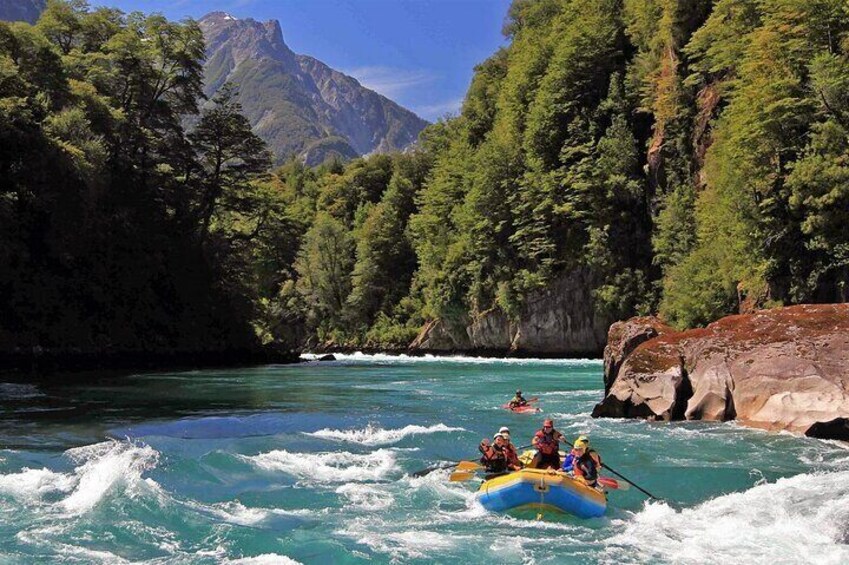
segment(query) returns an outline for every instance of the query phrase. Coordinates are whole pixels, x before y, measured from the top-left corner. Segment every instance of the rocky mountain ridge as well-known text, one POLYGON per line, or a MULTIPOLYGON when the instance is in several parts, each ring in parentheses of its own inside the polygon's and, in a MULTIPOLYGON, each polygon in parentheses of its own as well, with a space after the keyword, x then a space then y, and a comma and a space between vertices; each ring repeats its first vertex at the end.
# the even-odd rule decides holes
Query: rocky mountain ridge
POLYGON ((210 97, 227 81, 234 83, 237 87, 241 104, 256 133, 266 141, 279 163, 294 154, 312 166, 332 156, 346 159, 366 154, 402 150, 413 143, 427 122, 383 96, 362 86, 357 80, 331 68, 315 58, 294 53, 285 43, 279 22, 273 20, 262 23, 251 19, 239 19, 223 12, 213 12, 198 20, 207 44, 207 59, 205 65, 205 93, 210 97))
POLYGON ((46 5, 46 0, 0 0, 0 21, 24 21, 31 24, 35 23, 46 5))

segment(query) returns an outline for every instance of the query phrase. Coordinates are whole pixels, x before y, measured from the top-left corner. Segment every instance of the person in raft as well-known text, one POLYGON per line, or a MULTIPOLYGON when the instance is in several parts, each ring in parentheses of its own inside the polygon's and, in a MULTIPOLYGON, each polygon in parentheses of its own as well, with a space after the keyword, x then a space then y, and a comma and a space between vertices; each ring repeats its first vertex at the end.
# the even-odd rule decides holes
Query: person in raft
POLYGON ((515 396, 510 400, 509 405, 511 409, 528 405, 528 401, 523 397, 521 390, 516 390, 515 396))
POLYGON ((564 460, 561 470, 565 472, 571 472, 577 478, 581 478, 590 486, 595 487, 597 484, 599 472, 603 465, 600 456, 597 451, 591 448, 587 436, 582 435, 577 438, 574 443, 571 451, 564 460))
POLYGON ((530 468, 544 469, 548 468, 555 469, 560 469, 559 441, 564 438, 563 434, 554 429, 552 419, 545 419, 542 429, 538 430, 532 440, 532 445, 538 450, 529 466, 530 468))
POLYGON ((508 469, 513 470, 520 470, 523 466, 518 457, 518 453, 516 448, 512 443, 510 436, 510 431, 508 427, 502 426, 499 430, 499 434, 504 437, 505 441, 504 451, 507 462, 508 469))
POLYGON ((503 436, 498 433, 493 436, 492 444, 485 438, 480 442, 479 449, 482 455, 479 462, 485 467, 485 471, 490 474, 495 474, 504 473, 507 468, 507 461, 504 446, 505 442, 503 436))

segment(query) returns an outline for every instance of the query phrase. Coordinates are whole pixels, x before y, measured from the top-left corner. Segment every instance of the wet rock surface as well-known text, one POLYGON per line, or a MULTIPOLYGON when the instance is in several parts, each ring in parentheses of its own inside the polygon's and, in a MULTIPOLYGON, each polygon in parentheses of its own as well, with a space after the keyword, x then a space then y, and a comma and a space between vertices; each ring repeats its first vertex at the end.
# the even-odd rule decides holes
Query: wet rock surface
POLYGON ((849 437, 849 304, 792 306, 723 318, 705 328, 676 332, 654 319, 636 318, 612 325, 605 357, 606 397, 592 411, 595 417, 635 417, 659 420, 737 420, 746 425, 772 430, 788 430, 817 437, 843 439, 849 437))

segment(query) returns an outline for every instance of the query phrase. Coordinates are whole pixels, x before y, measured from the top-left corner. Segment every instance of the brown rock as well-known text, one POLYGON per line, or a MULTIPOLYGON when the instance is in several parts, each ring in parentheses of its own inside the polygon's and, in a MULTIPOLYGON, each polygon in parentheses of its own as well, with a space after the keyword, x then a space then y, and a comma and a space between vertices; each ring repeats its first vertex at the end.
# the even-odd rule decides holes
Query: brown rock
MULTIPOLYGON (((823 424, 849 417, 849 304, 805 305, 761 311, 751 314, 726 317, 702 329, 662 334, 641 344, 625 357, 605 398, 594 410, 593 416, 638 417, 669 419, 737 420, 747 425, 773 430, 784 429, 802 433, 812 429, 821 434, 841 427, 836 424, 830 427, 823 424)), ((619 327, 618 332, 631 331, 637 333, 644 321, 637 319, 624 323, 633 325, 633 329, 619 327)))
POLYGON ((638 317, 612 324, 608 332, 607 344, 604 349, 604 373, 605 393, 609 392, 610 387, 615 380, 622 363, 627 356, 638 346, 642 343, 666 333, 670 333, 676 331, 655 317, 649 316, 647 317, 638 317))

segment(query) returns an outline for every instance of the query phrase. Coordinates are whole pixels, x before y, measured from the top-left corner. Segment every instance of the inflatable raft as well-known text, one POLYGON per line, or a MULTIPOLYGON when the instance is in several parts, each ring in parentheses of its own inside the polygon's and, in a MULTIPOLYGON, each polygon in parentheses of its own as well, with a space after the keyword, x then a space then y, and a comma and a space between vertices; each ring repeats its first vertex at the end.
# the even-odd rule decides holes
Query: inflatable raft
POLYGON ((491 511, 505 511, 517 509, 532 508, 540 510, 554 510, 572 514, 581 518, 589 518, 601 516, 605 513, 607 503, 605 493, 588 486, 564 473, 553 473, 549 470, 531 469, 523 469, 509 474, 493 478, 482 483, 477 494, 478 499, 484 508, 491 511))

